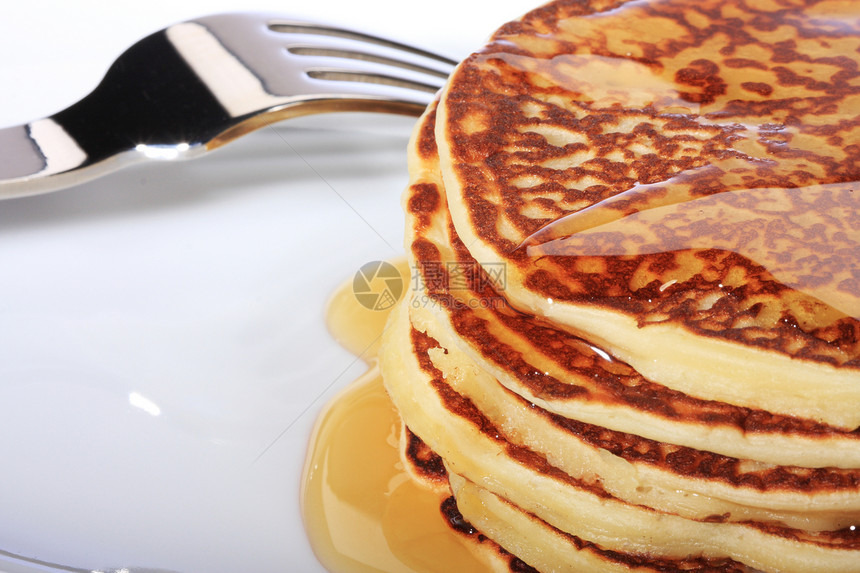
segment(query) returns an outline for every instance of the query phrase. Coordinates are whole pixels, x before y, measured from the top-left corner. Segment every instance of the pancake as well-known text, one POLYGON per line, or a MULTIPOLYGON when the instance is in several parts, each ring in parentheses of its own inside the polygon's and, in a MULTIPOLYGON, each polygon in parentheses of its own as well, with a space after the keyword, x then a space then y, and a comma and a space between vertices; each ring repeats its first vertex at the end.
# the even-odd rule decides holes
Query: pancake
MULTIPOLYGON (((453 347, 445 347, 445 352, 430 352, 430 361, 444 375, 447 384, 474 405, 493 425, 506 441, 537 453, 553 466, 580 480, 599 483, 608 493, 627 502, 690 518, 726 521, 755 521, 784 524, 796 528, 819 531, 834 530, 855 525, 860 514, 860 472, 779 467, 750 460, 740 460, 658 442, 561 417, 538 408, 507 390, 453 347)), ((413 328, 421 328, 413 321, 413 328)))
POLYGON ((860 105, 857 62, 860 57, 860 7, 849 1, 777 1, 729 4, 715 0, 589 1, 555 1, 500 29, 486 47, 461 63, 444 90, 435 127, 441 172, 454 229, 473 260, 489 274, 505 269, 503 299, 518 311, 534 315, 600 349, 647 380, 688 398, 811 423, 810 443, 823 434, 844 436, 860 427, 860 229, 860 196, 853 190, 860 171, 860 105))
POLYGON ((435 341, 411 327, 405 305, 397 306, 384 336, 383 345, 390 350, 382 355, 380 363, 389 394, 407 426, 445 460, 448 470, 463 477, 567 534, 592 543, 605 550, 635 554, 651 560, 682 560, 692 558, 731 559, 757 569, 779 571, 860 571, 860 540, 850 529, 811 533, 778 525, 753 522, 724 522, 709 519, 695 520, 623 502, 606 492, 599 483, 575 479, 554 467, 533 451, 506 441, 495 426, 467 399, 451 388, 428 356, 433 349, 442 350, 435 341))
MULTIPOLYGON (((501 340, 492 336, 488 323, 499 322, 500 306, 481 302, 500 301, 499 295, 485 287, 491 283, 479 274, 456 283, 448 273, 449 269, 476 267, 476 262, 456 257, 444 193, 435 164, 431 133, 435 111, 431 108, 416 132, 410 166, 414 181, 404 197, 412 262, 423 274, 425 291, 415 291, 408 303, 411 326, 443 343, 446 353, 432 356, 433 365, 444 372, 447 383, 471 400, 508 440, 535 450, 557 467, 580 479, 601 479, 604 488, 627 501, 695 518, 719 516, 736 521, 750 519, 779 522, 809 529, 835 529, 854 524, 860 514, 860 470, 817 469, 777 466, 759 459, 736 459, 671 443, 659 443, 634 433, 625 433, 582 420, 573 407, 568 418, 543 408, 533 395, 523 398, 520 386, 500 383, 494 376, 507 366, 506 378, 517 378, 516 359, 527 363, 526 372, 536 372, 532 357, 541 343, 558 355, 558 348, 568 346, 569 334, 552 330, 520 312, 515 316, 526 332, 543 329, 534 346, 514 356, 510 346, 514 332, 501 340), (469 288, 472 282, 485 286, 481 293, 469 288)), ((601 379, 614 376, 610 369, 585 374, 569 366, 563 377, 591 379, 587 386, 599 388, 601 379)), ((600 398, 586 392, 570 392, 581 409, 592 400, 600 404, 600 398)), ((617 408, 616 418, 633 418, 635 402, 626 409, 617 408)), ((764 450, 773 449, 773 427, 762 440, 764 450)), ((580 344, 569 351, 598 353, 596 349, 580 344)), ((812 453, 820 451, 822 441, 806 444, 812 453)), ((857 450, 852 434, 843 441, 857 450)), ((580 368, 590 360, 569 360, 580 368)), ((722 445, 722 433, 713 442, 722 445)), ((707 434, 707 426, 698 433, 707 434)))
POLYGON ((447 471, 441 458, 403 424, 399 433, 399 448, 402 466, 412 478, 416 484, 438 496, 440 515, 466 547, 478 558, 479 562, 486 564, 487 570, 496 573, 533 573, 534 570, 522 563, 518 558, 478 531, 463 517, 452 494, 447 471))
POLYGON ((481 266, 470 256, 451 225, 432 132, 435 116, 432 108, 416 130, 410 146, 410 170, 413 181, 403 200, 407 218, 406 240, 415 275, 420 268, 426 293, 419 293, 420 300, 413 301, 412 320, 421 320, 422 328, 449 347, 458 347, 472 360, 520 397, 554 414, 659 441, 738 458, 788 466, 860 468, 860 434, 822 425, 813 421, 693 398, 650 381, 620 360, 609 360, 607 351, 550 324, 540 318, 508 308, 502 292, 493 289, 498 279, 477 271, 481 266), (463 281, 448 277, 448 270, 470 270, 475 288, 463 281))
POLYGON ((751 571, 747 567, 727 559, 657 559, 635 554, 604 550, 593 544, 562 532, 533 515, 527 513, 492 493, 459 476, 452 475, 451 480, 457 493, 457 499, 464 518, 487 533, 488 537, 497 540, 536 565, 536 570, 578 573, 584 571, 602 571, 612 573, 628 573, 632 571, 656 571, 664 573, 686 571, 707 571, 713 573, 737 573, 751 571))
POLYGON ((457 475, 448 473, 443 460, 405 426, 400 435, 400 447, 403 465, 419 483, 442 496, 447 495, 440 504, 440 510, 444 518, 493 572, 532 573, 539 570, 576 571, 600 569, 604 571, 681 571, 700 570, 732 572, 748 571, 746 567, 728 560, 648 560, 636 555, 601 551, 598 547, 563 533, 535 517, 526 514, 513 505, 457 475), (530 562, 537 563, 537 570, 492 540, 499 539, 518 554, 526 555, 530 562))

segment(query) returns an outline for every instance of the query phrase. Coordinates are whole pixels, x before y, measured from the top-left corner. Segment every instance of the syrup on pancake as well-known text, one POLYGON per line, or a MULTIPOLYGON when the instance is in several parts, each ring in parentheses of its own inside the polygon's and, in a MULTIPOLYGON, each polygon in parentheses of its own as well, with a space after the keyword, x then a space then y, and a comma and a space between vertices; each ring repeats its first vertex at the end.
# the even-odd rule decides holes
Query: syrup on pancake
POLYGON ((860 100, 857 85, 860 41, 857 5, 848 1, 748 2, 658 0, 627 2, 554 2, 501 29, 489 44, 462 64, 445 90, 436 127, 443 176, 456 231, 480 264, 507 264, 506 299, 518 309, 540 315, 599 344, 650 378, 690 396, 811 419, 851 431, 860 425, 860 282, 854 261, 860 257, 860 199, 853 189, 860 167, 860 100))
POLYGON ((405 425, 448 476, 432 487, 450 488, 457 514, 507 552, 538 571, 860 571, 860 271, 860 200, 854 191, 860 164, 860 8, 847 0, 647 1, 556 0, 503 27, 484 48, 465 61, 416 128, 410 146, 410 185, 405 194, 407 254, 421 282, 391 316, 380 362, 386 388, 405 425))

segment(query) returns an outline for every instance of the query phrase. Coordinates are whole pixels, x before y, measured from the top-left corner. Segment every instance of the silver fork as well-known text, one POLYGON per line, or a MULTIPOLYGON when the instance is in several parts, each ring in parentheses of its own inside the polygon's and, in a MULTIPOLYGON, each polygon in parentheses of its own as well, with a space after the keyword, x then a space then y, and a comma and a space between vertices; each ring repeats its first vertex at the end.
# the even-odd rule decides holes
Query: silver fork
POLYGON ((0 130, 0 198, 18 197, 55 190, 81 183, 140 161, 187 159, 197 157, 256 129, 289 118, 316 113, 339 111, 368 111, 420 115, 453 69, 455 61, 408 45, 351 30, 280 16, 241 13, 214 15, 172 25, 135 43, 114 62, 99 85, 85 98, 53 116, 0 130))

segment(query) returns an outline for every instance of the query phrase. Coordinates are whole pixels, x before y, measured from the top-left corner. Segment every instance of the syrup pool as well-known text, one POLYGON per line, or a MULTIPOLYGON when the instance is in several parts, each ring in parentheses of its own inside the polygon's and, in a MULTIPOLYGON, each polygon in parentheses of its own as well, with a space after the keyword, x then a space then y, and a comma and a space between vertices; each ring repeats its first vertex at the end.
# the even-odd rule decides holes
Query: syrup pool
MULTIPOLYGON (((485 568, 444 520, 440 511, 441 496, 416 484, 404 469, 399 453, 400 420, 384 389, 377 365, 378 342, 389 312, 364 308, 354 296, 351 282, 342 286, 331 299, 327 312, 327 322, 332 333, 343 346, 367 362, 368 371, 339 394, 321 413, 312 435, 304 470, 302 495, 302 515, 312 548, 323 566, 333 573, 397 572, 420 573, 448 573, 452 571, 479 571, 485 568)), ((409 277, 406 262, 397 262, 402 277, 409 277)))

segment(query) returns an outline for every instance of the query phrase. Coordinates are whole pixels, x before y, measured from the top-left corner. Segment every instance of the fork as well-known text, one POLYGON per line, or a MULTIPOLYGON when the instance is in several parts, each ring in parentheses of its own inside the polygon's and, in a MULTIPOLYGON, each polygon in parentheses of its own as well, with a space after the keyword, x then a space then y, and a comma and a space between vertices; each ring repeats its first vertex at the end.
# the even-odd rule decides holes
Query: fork
POLYGON ((420 115, 457 63, 453 60, 412 46, 349 29, 282 16, 247 13, 213 15, 174 24, 135 43, 114 62, 99 85, 80 101, 49 117, 0 130, 0 198, 18 197, 51 191, 85 182, 132 164, 150 160, 174 160, 195 158, 250 132, 282 120, 309 114, 340 111, 362 111, 420 115))

